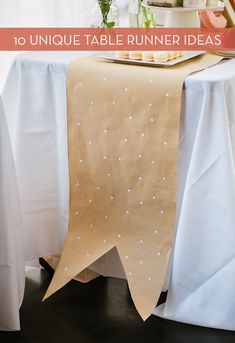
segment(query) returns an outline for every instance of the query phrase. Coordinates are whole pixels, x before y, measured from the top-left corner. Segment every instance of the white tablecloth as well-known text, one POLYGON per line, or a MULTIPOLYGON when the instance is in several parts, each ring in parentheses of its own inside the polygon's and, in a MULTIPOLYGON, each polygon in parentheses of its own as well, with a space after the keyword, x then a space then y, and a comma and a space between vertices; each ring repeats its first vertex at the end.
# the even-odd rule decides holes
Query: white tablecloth
MULTIPOLYGON (((23 299, 24 281, 24 277, 23 234, 21 218, 20 204, 15 171, 12 149, 4 110, 1 93, 0 94, 0 330, 19 329, 19 308, 23 299)), ((0 66, 0 90, 2 89, 7 70, 12 56, 7 57, 5 53, 0 53, 0 57, 4 59, 0 66)))
MULTIPOLYGON (((186 78, 182 110, 178 185, 177 232, 173 260, 173 269, 169 268, 170 282, 165 282, 169 292, 166 304, 156 309, 156 314, 170 319, 200 325, 235 330, 235 175, 234 171, 235 133, 234 121, 235 113, 235 60, 230 60, 201 72, 196 73, 186 78)), ((14 153, 23 218, 24 238, 24 250, 26 261, 46 255, 58 254, 61 250, 67 229, 68 213, 68 172, 66 128, 66 72, 68 64, 80 53, 44 53, 30 53, 19 56, 12 67, 3 93, 3 97, 14 153)), ((125 276, 115 250, 93 265, 94 269, 105 275, 125 276)), ((18 295, 12 288, 12 297, 22 299, 23 284, 18 295)), ((9 247, 14 250, 13 240, 9 247)), ((19 276, 24 272, 18 268, 19 276)), ((19 242, 17 249, 22 248, 19 242)))

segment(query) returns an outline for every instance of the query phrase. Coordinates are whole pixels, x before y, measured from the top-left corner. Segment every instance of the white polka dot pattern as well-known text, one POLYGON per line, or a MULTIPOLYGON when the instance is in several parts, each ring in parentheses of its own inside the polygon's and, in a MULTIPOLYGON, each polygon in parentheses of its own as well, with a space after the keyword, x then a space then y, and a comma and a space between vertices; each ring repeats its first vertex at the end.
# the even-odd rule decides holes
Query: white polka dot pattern
MULTIPOLYGON (((144 320, 151 315, 161 292, 171 247, 175 222, 177 158, 182 86, 185 78, 192 71, 193 67, 185 64, 176 68, 153 68, 121 65, 83 58, 71 64, 68 74, 67 86, 68 92, 68 129, 70 184, 70 210, 69 231, 60 263, 48 292, 49 296, 107 252, 116 247, 120 257, 136 307, 144 320)), ((196 61, 191 63, 197 71, 196 61)))

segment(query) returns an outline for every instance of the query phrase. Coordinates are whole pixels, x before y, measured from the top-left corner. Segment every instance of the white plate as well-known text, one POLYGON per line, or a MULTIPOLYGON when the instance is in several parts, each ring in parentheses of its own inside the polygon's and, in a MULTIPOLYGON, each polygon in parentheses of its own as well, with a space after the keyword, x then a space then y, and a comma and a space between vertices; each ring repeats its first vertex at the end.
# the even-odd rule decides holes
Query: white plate
POLYGON ((167 7, 159 6, 147 5, 147 0, 142 3, 144 7, 151 9, 153 11, 168 11, 170 10, 176 12, 183 12, 202 11, 213 11, 224 7, 225 6, 223 2, 219 1, 218 0, 218 5, 201 7, 185 7, 181 6, 175 7, 167 7))
POLYGON ((188 60, 203 54, 205 52, 201 51, 185 51, 182 57, 174 59, 174 60, 166 62, 150 62, 139 60, 123 59, 115 57, 115 53, 113 52, 102 52, 95 55, 96 58, 110 60, 117 63, 145 66, 158 67, 160 66, 163 67, 173 66, 177 64, 188 60))

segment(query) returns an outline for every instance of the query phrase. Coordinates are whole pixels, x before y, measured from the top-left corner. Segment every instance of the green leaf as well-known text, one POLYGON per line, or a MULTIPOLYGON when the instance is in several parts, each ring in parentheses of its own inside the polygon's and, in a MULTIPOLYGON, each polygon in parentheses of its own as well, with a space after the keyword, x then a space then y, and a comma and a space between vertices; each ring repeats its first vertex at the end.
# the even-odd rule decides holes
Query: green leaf
POLYGON ((104 12, 102 13, 108 14, 110 9, 110 5, 108 4, 103 4, 103 6, 101 7, 103 7, 102 11, 104 12))
POLYGON ((108 15, 111 7, 112 0, 98 0, 98 1, 101 11, 103 19, 103 23, 104 27, 108 27, 108 21, 107 23, 108 19, 108 15))
POLYGON ((107 22, 107 28, 113 28, 115 26, 115 22, 107 22))

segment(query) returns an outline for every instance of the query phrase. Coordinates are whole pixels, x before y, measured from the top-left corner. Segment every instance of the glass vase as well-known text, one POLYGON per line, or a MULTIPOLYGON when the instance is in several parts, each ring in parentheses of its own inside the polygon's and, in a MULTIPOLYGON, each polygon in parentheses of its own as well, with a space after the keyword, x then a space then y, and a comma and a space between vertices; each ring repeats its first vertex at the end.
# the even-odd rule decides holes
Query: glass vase
POLYGON ((129 15, 130 27, 156 28, 156 18, 154 14, 147 8, 142 5, 142 0, 129 0, 129 15))
POLYGON ((111 28, 118 27, 119 25, 119 13, 117 5, 115 0, 97 0, 92 12, 92 22, 91 26, 93 27, 104 28, 111 28))

